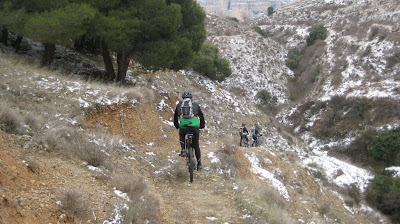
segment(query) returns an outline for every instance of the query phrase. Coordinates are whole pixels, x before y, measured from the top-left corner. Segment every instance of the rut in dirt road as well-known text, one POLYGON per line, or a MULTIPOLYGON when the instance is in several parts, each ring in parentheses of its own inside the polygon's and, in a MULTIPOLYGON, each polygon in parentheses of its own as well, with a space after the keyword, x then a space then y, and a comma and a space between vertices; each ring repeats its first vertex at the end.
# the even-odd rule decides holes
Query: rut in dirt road
POLYGON ((210 167, 206 167, 201 171, 195 172, 193 184, 189 182, 189 172, 182 177, 187 180, 182 183, 173 183, 169 185, 159 185, 155 188, 159 189, 159 193, 163 199, 165 212, 167 212, 172 220, 163 220, 166 221, 172 221, 176 223, 208 223, 213 220, 219 223, 242 223, 241 214, 240 209, 235 201, 235 193, 230 182, 214 175, 210 169, 210 167))

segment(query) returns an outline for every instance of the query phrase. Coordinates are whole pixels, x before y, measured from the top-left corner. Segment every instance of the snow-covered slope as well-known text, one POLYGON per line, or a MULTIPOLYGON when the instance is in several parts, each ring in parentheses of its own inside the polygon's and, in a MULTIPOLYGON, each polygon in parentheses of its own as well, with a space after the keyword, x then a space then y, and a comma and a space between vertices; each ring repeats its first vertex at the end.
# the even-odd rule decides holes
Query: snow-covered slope
MULTIPOLYGON (((276 117, 282 125, 290 127, 306 143, 306 147, 288 147, 283 150, 293 150, 302 158, 303 164, 307 167, 314 166, 322 169, 330 181, 339 186, 348 186, 355 183, 362 192, 373 176, 370 172, 330 156, 325 150, 335 146, 346 146, 358 135, 357 128, 339 141, 320 140, 308 130, 316 128, 315 123, 327 112, 321 109, 312 116, 306 113, 302 115, 306 123, 306 130, 299 131, 302 127, 293 126, 290 116, 296 112, 302 104, 310 102, 331 100, 333 96, 344 96, 344 98, 366 98, 372 100, 380 98, 400 99, 400 24, 400 2, 396 0, 368 0, 358 1, 336 0, 300 0, 277 10, 276 14, 259 18, 249 24, 232 22, 230 19, 218 18, 214 15, 207 15, 208 41, 218 46, 223 57, 229 60, 232 66, 233 74, 220 84, 220 88, 232 93, 232 97, 240 102, 247 102, 258 103, 255 95, 262 90, 266 90, 277 97, 282 109, 276 117), (328 36, 319 50, 323 52, 314 59, 322 68, 314 84, 310 85, 304 96, 295 102, 291 101, 289 84, 296 75, 285 64, 286 56, 290 48, 303 48, 306 44, 306 39, 312 26, 323 24, 328 30, 328 36), (260 26, 269 36, 264 38, 253 30, 252 26, 260 26), (307 151, 307 148, 315 151, 307 151)), ((398 127, 398 121, 392 119, 381 122, 378 127, 385 125, 392 127, 398 127)), ((281 135, 275 132, 271 132, 276 137, 281 135)), ((361 129, 366 127, 357 127, 361 129)))

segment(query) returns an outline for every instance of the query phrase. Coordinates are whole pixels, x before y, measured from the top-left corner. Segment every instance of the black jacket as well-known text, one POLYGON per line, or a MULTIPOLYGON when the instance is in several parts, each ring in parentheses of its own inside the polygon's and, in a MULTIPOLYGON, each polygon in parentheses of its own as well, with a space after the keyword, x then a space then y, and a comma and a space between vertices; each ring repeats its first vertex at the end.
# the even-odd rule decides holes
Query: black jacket
MULTIPOLYGON (((200 129, 206 128, 205 127, 205 122, 204 117, 199 104, 193 101, 192 100, 193 110, 193 114, 199 118, 200 122, 200 129)), ((177 105, 175 110, 174 117, 174 126, 177 128, 175 129, 179 129, 179 121, 180 113, 179 108, 181 107, 182 101, 180 101, 177 105)))

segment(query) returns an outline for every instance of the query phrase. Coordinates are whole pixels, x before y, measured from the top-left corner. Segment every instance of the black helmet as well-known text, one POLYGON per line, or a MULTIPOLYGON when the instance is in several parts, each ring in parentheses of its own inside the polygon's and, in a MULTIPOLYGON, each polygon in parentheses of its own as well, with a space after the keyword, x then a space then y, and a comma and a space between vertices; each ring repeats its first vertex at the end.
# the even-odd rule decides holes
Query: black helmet
POLYGON ((247 124, 243 123, 242 122, 242 126, 245 126, 247 124))
POLYGON ((184 92, 182 95, 182 97, 183 99, 188 98, 192 98, 192 94, 189 92, 184 92))

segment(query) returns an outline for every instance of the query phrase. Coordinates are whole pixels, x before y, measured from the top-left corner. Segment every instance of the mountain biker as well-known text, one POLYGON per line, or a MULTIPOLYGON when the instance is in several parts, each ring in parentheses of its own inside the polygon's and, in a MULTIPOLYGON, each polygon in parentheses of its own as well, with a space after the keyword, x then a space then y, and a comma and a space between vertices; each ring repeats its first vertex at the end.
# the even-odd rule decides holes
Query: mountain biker
POLYGON ((249 133, 246 127, 245 128, 245 123, 242 123, 242 127, 240 127, 240 134, 241 138, 240 141, 240 146, 242 146, 242 142, 244 138, 246 143, 247 141, 248 143, 248 138, 247 136, 249 133))
POLYGON ((193 144, 197 161, 197 171, 202 169, 201 157, 201 153, 199 145, 199 141, 200 129, 204 129, 205 125, 204 117, 199 104, 192 100, 192 94, 189 92, 184 92, 182 95, 182 100, 177 104, 174 115, 174 125, 179 131, 180 138, 181 152, 179 155, 184 157, 186 156, 185 145, 185 135, 190 132, 193 133, 193 144), (186 111, 184 107, 186 102, 190 102, 191 106, 190 111, 191 115, 189 118, 186 114, 186 111))
POLYGON ((252 131, 253 134, 252 135, 253 141, 252 146, 258 146, 259 142, 259 136, 263 136, 260 133, 260 131, 258 125, 255 125, 254 129, 252 131))

